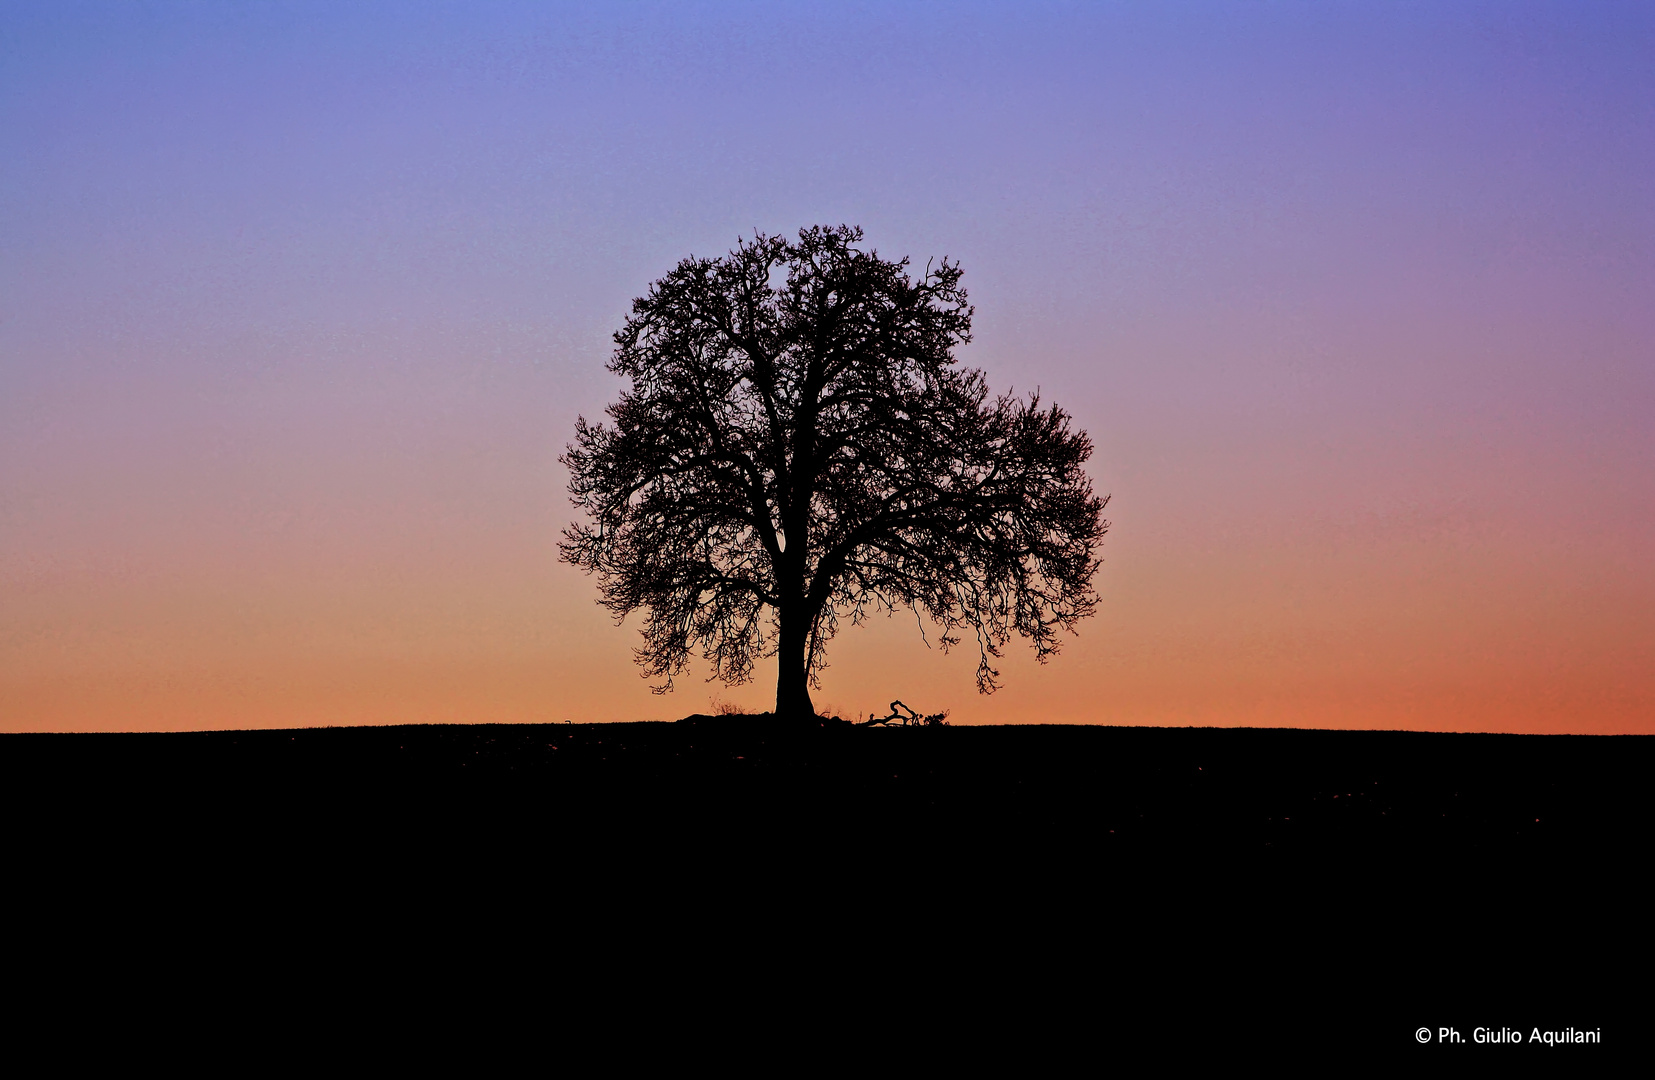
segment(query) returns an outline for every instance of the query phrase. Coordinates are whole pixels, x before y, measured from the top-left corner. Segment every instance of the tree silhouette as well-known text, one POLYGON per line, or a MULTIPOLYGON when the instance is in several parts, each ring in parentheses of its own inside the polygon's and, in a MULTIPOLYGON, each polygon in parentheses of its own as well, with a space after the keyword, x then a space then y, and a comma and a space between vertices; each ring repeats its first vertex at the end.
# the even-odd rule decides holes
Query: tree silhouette
POLYGON ((1006 395, 991 398, 982 371, 956 366, 953 348, 970 340, 971 315, 958 264, 945 260, 910 279, 907 258, 893 263, 862 247, 859 227, 804 228, 796 241, 757 233, 721 259, 686 259, 633 304, 608 368, 632 383, 608 411, 614 426, 578 420, 575 440, 560 459, 570 469, 572 502, 591 519, 564 529, 561 558, 600 577, 601 603, 618 617, 647 610, 638 660, 665 693, 696 650, 726 684, 746 682, 759 656, 778 656, 777 716, 808 716, 825 645, 846 617, 856 625, 873 612, 908 608, 939 625, 944 650, 972 631, 979 648, 978 689, 991 693, 999 673, 990 665, 1014 631, 1030 639, 1040 660, 1057 651, 1056 632, 1093 613, 1103 506, 1083 469, 1092 444, 1061 409, 1006 395))

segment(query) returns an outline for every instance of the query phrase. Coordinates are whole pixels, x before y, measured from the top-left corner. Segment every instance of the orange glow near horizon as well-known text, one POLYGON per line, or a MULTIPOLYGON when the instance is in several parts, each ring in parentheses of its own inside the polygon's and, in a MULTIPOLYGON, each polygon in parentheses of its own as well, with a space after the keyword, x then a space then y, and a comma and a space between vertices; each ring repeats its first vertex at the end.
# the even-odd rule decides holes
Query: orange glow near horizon
MULTIPOLYGON (((845 628, 832 645, 816 703, 848 718, 900 699, 927 710, 950 709, 955 723, 1080 723, 1599 733, 1650 732, 1655 689, 1649 628, 1655 576, 1638 558, 1638 521, 1530 531, 1518 490, 1555 507, 1568 498, 1566 477, 1510 476, 1509 515, 1454 498, 1409 497, 1417 478, 1397 459, 1366 464, 1390 477, 1391 490, 1340 501, 1337 483, 1367 466, 1195 449, 1190 462, 1171 460, 1114 484, 1099 613, 1043 667, 1015 640, 1003 659, 1004 689, 989 698, 974 693, 970 640, 946 656, 927 647, 910 613, 845 628)), ((104 523, 120 543, 34 563, 34 576, 12 591, 7 621, 35 632, 11 638, 0 684, 6 730, 164 730, 400 723, 669 720, 725 702, 762 712, 773 697, 773 666, 761 666, 752 685, 727 689, 692 671, 670 696, 652 696, 631 661, 637 623, 616 627, 595 603, 595 583, 553 559, 559 488, 549 469, 537 489, 514 493, 524 512, 506 527, 480 531, 464 503, 479 496, 460 482, 421 503, 422 521, 385 506, 351 507, 368 480, 312 480, 310 514, 262 528, 257 506, 177 508, 199 536, 164 528, 145 538, 136 521, 104 523)))

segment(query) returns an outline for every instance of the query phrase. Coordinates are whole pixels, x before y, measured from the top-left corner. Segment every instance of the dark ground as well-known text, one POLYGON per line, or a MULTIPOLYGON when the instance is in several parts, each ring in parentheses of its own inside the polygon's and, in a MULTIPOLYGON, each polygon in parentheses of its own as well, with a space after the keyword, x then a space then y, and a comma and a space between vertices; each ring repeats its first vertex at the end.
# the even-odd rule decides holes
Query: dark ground
POLYGON ((621 840, 651 848, 783 843, 800 859, 844 846, 885 854, 1009 853, 1056 844, 1085 863, 1132 855, 1335 861, 1376 858, 1606 860, 1642 842, 1655 818, 1649 800, 1655 738, 1291 730, 1018 726, 777 732, 768 717, 693 717, 675 724, 411 726, 156 734, 11 735, 0 737, 0 782, 12 826, 93 837, 159 829, 177 842, 222 831, 263 841, 339 846, 341 833, 363 832, 392 847, 527 833, 553 849, 621 840))
POLYGON ((780 730, 767 718, 693 718, 674 724, 384 727, 168 734, 0 736, 0 778, 13 879, 42 904, 71 912, 130 907, 135 893, 200 912, 246 911, 310 926, 306 912, 358 912, 361 938, 453 942, 439 912, 449 912, 497 958, 558 955, 568 970, 575 942, 629 958, 637 994, 691 969, 736 965, 756 979, 862 984, 875 1011, 921 996, 984 1008, 989 1001, 1048 1002, 1047 1016, 1107 999, 1136 1016, 1214 1018, 1272 1009, 1303 1035, 1408 1049, 1417 1025, 1544 1024, 1630 1028, 1619 979, 1644 980, 1655 738, 1041 726, 780 730))

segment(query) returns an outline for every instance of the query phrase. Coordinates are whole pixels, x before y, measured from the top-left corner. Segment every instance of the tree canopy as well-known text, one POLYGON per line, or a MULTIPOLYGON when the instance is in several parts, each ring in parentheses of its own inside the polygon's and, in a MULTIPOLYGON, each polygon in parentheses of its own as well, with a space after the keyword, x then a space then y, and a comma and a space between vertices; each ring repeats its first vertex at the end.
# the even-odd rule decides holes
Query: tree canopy
POLYGON ((1057 633, 1093 613, 1103 506, 1083 468, 1093 446, 1064 411, 1033 396, 991 395, 982 371, 958 365, 953 350, 969 341, 972 313, 957 264, 944 259, 919 274, 864 247, 859 227, 804 228, 795 239, 757 234, 721 258, 689 258, 648 288, 616 335, 610 369, 632 384, 607 411, 612 424, 579 422, 564 456, 573 503, 588 517, 564 529, 561 558, 599 576, 602 604, 619 618, 642 609, 647 615, 637 659, 664 693, 696 652, 712 664, 714 677, 732 684, 749 680, 758 657, 778 658, 777 715, 813 715, 809 692, 840 623, 906 607, 937 625, 944 650, 971 634, 979 650, 978 690, 992 692, 999 674, 991 664, 1014 633, 1027 637, 1041 660, 1058 650, 1057 633))

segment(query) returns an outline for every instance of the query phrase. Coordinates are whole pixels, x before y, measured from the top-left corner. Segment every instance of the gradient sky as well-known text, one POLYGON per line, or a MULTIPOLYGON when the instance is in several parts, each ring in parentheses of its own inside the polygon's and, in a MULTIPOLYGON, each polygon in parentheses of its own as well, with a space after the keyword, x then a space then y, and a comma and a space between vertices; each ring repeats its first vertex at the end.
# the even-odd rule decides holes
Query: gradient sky
POLYGON ((630 300, 687 254, 719 255, 752 231, 855 222, 881 254, 958 258, 977 309, 976 341, 960 355, 999 388, 1042 389, 1094 437, 1096 487, 1111 494, 1099 614, 1043 669, 1019 646, 994 697, 974 693, 974 654, 930 652, 910 618, 841 633, 815 700, 851 715, 898 698, 959 720, 1352 727, 1543 732, 1655 732, 1655 6, 1646 3, 636 4, 78 4, 0 2, 0 730, 174 729, 396 722, 650 719, 774 700, 774 664, 733 690, 686 677, 671 697, 653 698, 631 661, 638 621, 615 628, 586 576, 556 562, 555 536, 571 512, 557 459, 579 413, 596 418, 622 385, 602 366, 630 300))

